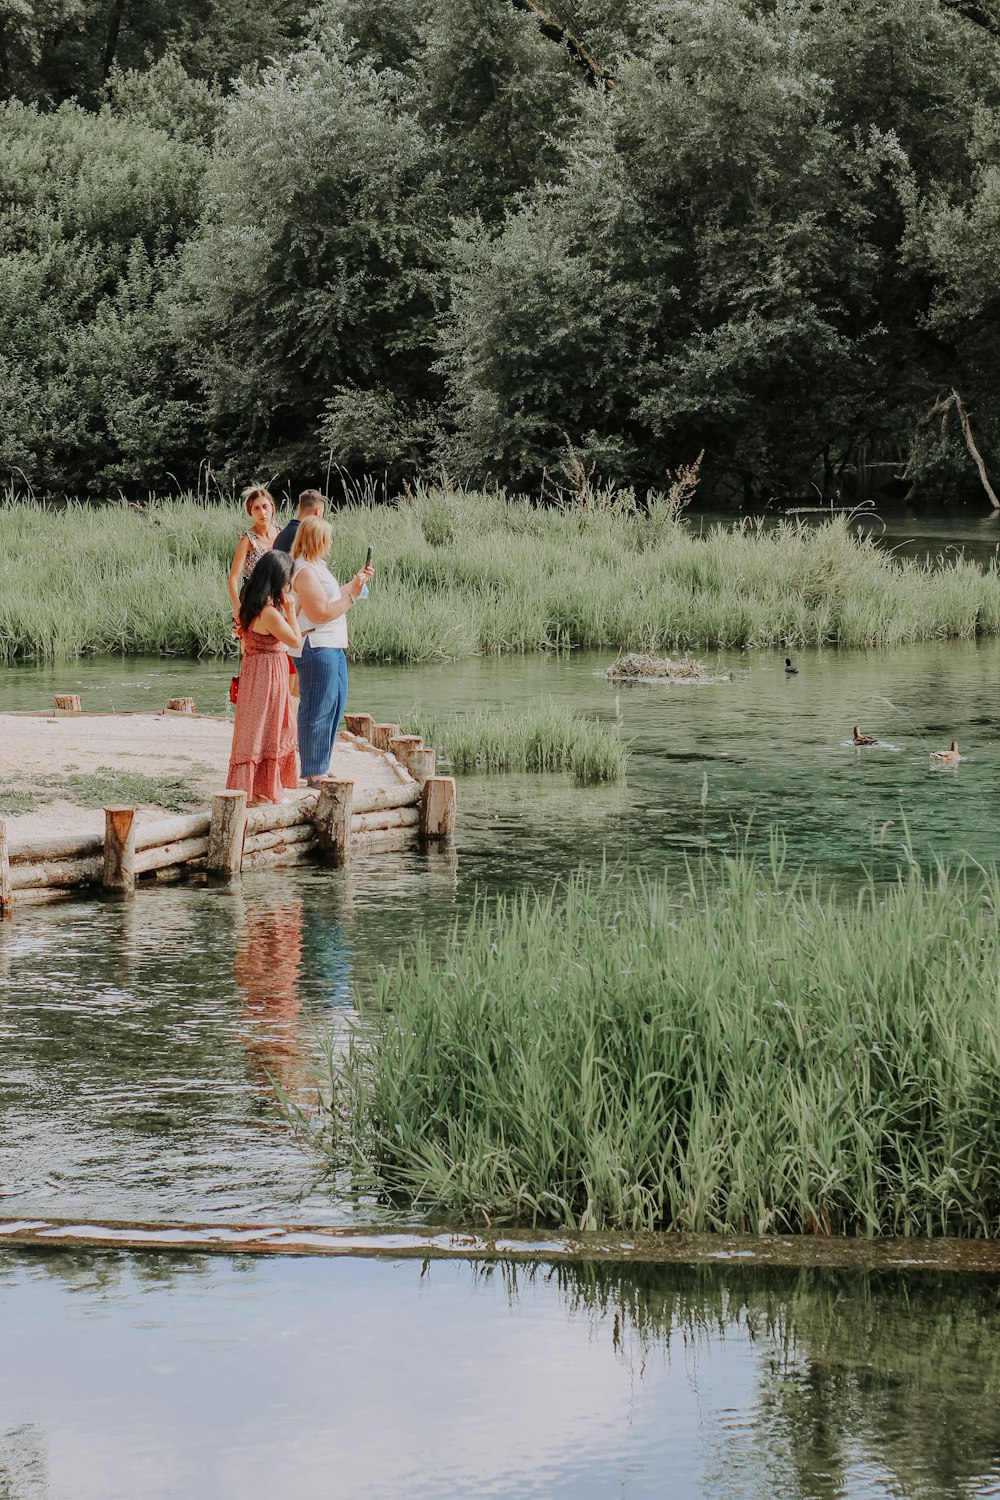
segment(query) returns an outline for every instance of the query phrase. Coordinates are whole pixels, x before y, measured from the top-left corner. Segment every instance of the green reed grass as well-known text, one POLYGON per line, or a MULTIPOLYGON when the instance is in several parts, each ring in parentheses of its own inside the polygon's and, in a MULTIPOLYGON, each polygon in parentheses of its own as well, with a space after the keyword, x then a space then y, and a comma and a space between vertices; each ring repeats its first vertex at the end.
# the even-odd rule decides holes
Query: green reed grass
MULTIPOLYGON (((671 507, 654 504, 649 513, 595 504, 553 510, 505 495, 419 490, 397 504, 358 503, 335 510, 333 566, 339 577, 351 576, 373 543, 377 575, 370 597, 350 618, 353 655, 366 660, 429 661, 496 652, 579 646, 634 651, 836 643, 872 647, 940 637, 967 637, 1000 630, 1000 573, 957 558, 941 568, 892 557, 869 540, 858 539, 841 516, 814 527, 790 522, 768 531, 750 522, 696 536, 671 507)), ((233 650, 225 575, 245 518, 239 510, 182 499, 96 508, 75 504, 56 510, 21 501, 0 503, 0 660, 57 658, 99 652, 218 654, 233 650)))
POLYGON ((573 879, 559 895, 502 900, 480 909, 463 934, 454 933, 442 958, 424 942, 378 979, 347 1052, 332 1066, 334 1151, 351 1155, 359 1179, 453 1219, 638 1230, 996 1235, 1000 1228, 1000 876, 911 871, 888 889, 870 883, 850 901, 785 868, 777 851, 768 869, 743 856, 690 878, 682 890, 659 881, 625 888, 609 876, 573 879))
POLYGON ((624 777, 629 753, 614 728, 578 714, 553 699, 542 697, 522 706, 501 711, 483 708, 462 714, 426 714, 416 710, 414 731, 439 750, 459 771, 570 771, 580 784, 621 781, 624 777))

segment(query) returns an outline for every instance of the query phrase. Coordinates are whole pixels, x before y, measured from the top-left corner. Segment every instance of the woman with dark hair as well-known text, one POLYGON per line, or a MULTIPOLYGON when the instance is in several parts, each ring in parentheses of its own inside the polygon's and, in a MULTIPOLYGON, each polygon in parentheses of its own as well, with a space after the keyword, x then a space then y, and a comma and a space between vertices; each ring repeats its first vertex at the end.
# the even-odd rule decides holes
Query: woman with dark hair
POLYGON ((292 562, 287 553, 270 551, 262 557, 244 586, 238 617, 244 645, 227 788, 246 791, 248 804, 284 801, 284 789, 298 786, 296 723, 291 704, 287 649, 299 650, 302 640, 290 587, 292 562))

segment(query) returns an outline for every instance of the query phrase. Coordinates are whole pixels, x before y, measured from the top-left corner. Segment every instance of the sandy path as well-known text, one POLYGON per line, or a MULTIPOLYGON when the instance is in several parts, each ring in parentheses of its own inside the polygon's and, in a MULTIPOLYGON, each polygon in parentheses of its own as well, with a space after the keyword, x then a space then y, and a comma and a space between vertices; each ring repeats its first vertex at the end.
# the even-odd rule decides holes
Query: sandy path
MULTIPOLYGON (((71 774, 89 775, 105 767, 155 777, 181 778, 200 797, 200 805, 207 805, 213 793, 225 787, 233 726, 226 720, 162 713, 121 715, 39 716, 0 714, 0 791, 30 791, 43 780, 71 774)), ((20 815, 5 815, 10 842, 60 835, 104 831, 103 810, 86 808, 58 796, 58 787, 46 786, 45 794, 59 798, 20 815)), ((390 766, 379 756, 358 749, 341 738, 337 742, 330 774, 355 781, 358 790, 399 784, 390 766)), ((142 820, 166 816, 163 809, 149 803, 139 810, 142 820)))

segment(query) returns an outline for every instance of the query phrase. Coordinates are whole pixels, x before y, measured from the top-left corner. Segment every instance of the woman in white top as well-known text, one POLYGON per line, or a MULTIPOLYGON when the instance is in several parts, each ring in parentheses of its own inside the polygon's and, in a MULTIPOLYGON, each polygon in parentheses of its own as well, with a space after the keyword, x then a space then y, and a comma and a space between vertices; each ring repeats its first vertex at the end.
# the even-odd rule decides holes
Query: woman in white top
POLYGON ((348 685, 346 650, 348 643, 346 614, 374 573, 370 567, 362 568, 347 585, 340 585, 324 561, 332 542, 331 524, 316 516, 301 521, 292 548, 294 567, 292 588, 299 608, 298 621, 304 640, 300 651, 291 653, 297 658, 300 693, 298 716, 299 749, 302 775, 310 785, 319 781, 328 773, 336 732, 346 704, 348 685))

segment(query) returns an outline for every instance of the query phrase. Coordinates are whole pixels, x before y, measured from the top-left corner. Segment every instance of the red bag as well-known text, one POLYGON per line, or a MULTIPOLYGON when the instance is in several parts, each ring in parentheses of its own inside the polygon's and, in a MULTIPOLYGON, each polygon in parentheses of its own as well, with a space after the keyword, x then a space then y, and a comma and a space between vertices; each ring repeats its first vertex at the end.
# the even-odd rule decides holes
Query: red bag
POLYGON ((236 705, 238 699, 239 681, 238 675, 231 678, 229 693, 229 702, 236 705))

